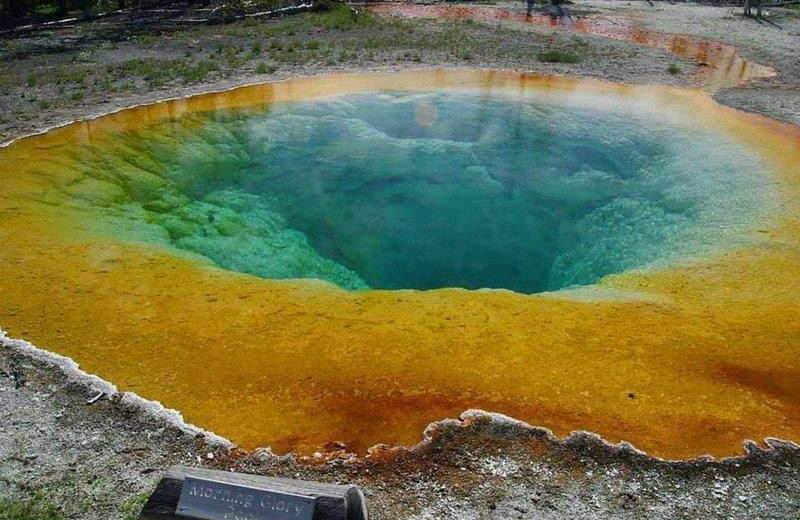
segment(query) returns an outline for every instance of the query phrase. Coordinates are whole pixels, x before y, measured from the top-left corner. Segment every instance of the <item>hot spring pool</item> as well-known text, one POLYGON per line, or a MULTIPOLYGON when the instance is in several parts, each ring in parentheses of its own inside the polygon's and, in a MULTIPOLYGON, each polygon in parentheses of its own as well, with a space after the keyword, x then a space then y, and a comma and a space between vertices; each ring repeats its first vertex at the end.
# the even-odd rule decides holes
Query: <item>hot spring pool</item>
POLYGON ((792 339, 800 328, 796 228, 798 134, 792 128, 720 107, 704 94, 665 88, 599 84, 491 71, 441 71, 317 78, 253 87, 137 108, 19 141, 0 153, 0 234, 3 238, 0 325, 42 347, 73 357, 88 371, 182 412, 188 420, 251 448, 264 445, 307 453, 337 439, 358 450, 379 442, 413 444, 426 423, 474 407, 500 412, 563 432, 583 428, 666 457, 738 453, 744 438, 795 437, 800 411, 800 350, 792 339))
POLYGON ((68 154, 83 176, 67 188, 78 203, 98 197, 97 184, 104 187, 103 209, 126 222, 121 237, 161 243, 203 255, 221 267, 270 279, 317 278, 347 289, 501 288, 530 293, 592 283, 606 275, 658 261, 675 260, 737 241, 740 234, 755 218, 775 208, 771 180, 763 175, 763 161, 723 131, 668 119, 629 106, 587 106, 580 100, 547 100, 534 91, 518 96, 454 90, 386 90, 269 104, 256 111, 219 110, 163 120, 125 132, 107 146, 79 148, 68 154))

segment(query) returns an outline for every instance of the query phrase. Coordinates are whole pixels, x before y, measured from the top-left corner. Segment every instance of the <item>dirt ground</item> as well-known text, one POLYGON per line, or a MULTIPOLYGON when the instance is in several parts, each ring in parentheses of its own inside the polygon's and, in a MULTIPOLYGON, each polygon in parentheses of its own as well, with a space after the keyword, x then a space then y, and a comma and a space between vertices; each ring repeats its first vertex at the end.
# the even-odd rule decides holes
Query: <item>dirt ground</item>
POLYGON ((779 72, 776 76, 718 92, 714 96, 719 102, 744 110, 758 113, 795 124, 800 124, 800 43, 800 10, 791 11, 767 9, 769 22, 759 22, 739 16, 739 7, 720 7, 660 2, 652 9, 642 2, 605 2, 601 0, 589 0, 580 4, 604 14, 622 15, 638 22, 644 27, 668 33, 693 35, 734 45, 743 57, 774 68, 779 72))
MULTIPOLYGON (((564 440, 501 416, 475 412, 430 426, 419 446, 407 450, 376 447, 365 461, 340 453, 303 459, 273 456, 267 449, 248 454, 233 449, 227 441, 183 424, 178 415, 80 372, 74 364, 0 335, 0 518, 134 518, 167 465, 187 464, 359 485, 364 489, 373 519, 530 518, 541 519, 604 518, 800 519, 800 446, 775 440, 762 445, 748 444, 741 457, 719 461, 705 459, 683 462, 661 462, 625 446, 612 446, 589 434, 576 434, 564 440)), ((190 22, 198 13, 181 10, 112 16, 90 23, 73 23, 38 31, 0 34, 0 143, 54 126, 142 103, 259 82, 335 72, 455 67, 504 68, 639 83, 698 87, 696 62, 633 43, 532 25, 466 20, 386 20, 365 14, 354 19, 339 12, 209 26, 190 22), (543 51, 576 58, 555 63, 541 58, 543 51)), ((769 9, 771 24, 740 18, 732 8, 682 4, 582 0, 573 8, 608 16, 625 16, 654 31, 697 35, 735 45, 743 56, 778 70, 777 76, 714 93, 722 103, 800 125, 800 11, 769 9)), ((524 11, 524 3, 503 3, 495 6, 524 11)))
MULTIPOLYGON (((42 31, 0 34, 0 98, 4 110, 0 111, 0 143, 40 129, 134 105, 257 82, 276 81, 293 77, 337 72, 440 67, 473 67, 511 69, 605 79, 623 82, 693 85, 695 64, 667 53, 631 43, 528 25, 466 20, 385 20, 366 14, 353 20, 334 14, 303 14, 278 20, 248 21, 212 26, 186 23, 194 14, 156 13, 112 16, 90 23, 62 25, 42 31), (556 51, 579 57, 578 63, 553 63, 539 60, 538 55, 545 51, 556 51), (670 75, 670 65, 676 65, 682 72, 670 75)), ((519 11, 525 4, 508 4, 519 11)))

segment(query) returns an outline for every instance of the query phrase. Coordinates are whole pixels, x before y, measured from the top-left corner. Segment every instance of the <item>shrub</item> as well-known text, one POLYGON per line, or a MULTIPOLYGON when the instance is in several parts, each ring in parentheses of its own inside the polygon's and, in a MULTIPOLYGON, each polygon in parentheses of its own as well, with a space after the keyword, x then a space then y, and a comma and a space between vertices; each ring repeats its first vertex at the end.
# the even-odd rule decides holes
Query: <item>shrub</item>
MULTIPOLYGON (((348 5, 336 2, 322 2, 331 6, 325 9, 320 8, 314 15, 312 20, 315 25, 330 29, 341 30, 345 30, 357 27, 364 27, 377 25, 377 18, 370 13, 362 11, 356 12, 348 5)), ((314 2, 316 7, 319 2, 314 2)))
POLYGON ((277 71, 277 67, 270 65, 269 66, 265 63, 261 62, 263 63, 259 63, 256 67, 255 72, 259 74, 271 74, 277 71))
POLYGON ((202 81, 210 72, 219 70, 219 67, 216 61, 207 59, 199 61, 196 65, 190 65, 180 66, 178 69, 178 76, 182 79, 184 83, 196 83, 202 81))
POLYGON ((555 63, 576 63, 580 61, 581 57, 577 54, 559 50, 550 50, 548 51, 544 51, 537 54, 537 59, 542 62, 555 63))

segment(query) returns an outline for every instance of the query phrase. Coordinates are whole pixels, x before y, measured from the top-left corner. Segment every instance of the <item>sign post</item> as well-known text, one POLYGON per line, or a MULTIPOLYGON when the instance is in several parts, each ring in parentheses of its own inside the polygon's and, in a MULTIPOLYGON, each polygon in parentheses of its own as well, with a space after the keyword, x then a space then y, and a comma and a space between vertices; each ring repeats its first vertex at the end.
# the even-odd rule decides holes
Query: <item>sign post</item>
POLYGON ((186 467, 176 467, 169 470, 145 505, 139 518, 141 520, 186 519, 209 520, 369 520, 363 493, 355 486, 337 485, 186 467))

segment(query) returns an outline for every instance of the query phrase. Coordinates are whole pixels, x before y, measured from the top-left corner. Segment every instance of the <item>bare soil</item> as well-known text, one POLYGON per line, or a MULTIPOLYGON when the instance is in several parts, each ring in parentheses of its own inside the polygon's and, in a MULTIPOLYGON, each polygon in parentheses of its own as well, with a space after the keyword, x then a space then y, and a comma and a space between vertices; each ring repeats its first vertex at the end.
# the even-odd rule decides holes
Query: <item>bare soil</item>
POLYGON ((182 23, 196 17, 189 11, 185 13, 123 14, 81 24, 68 24, 43 30, 0 35, 0 99, 4 110, 0 111, 0 143, 55 125, 161 99, 224 89, 249 83, 276 81, 299 76, 356 71, 377 71, 440 67, 475 67, 520 70, 604 79, 613 81, 693 86, 695 64, 666 53, 631 43, 552 30, 539 26, 467 20, 382 20, 366 13, 353 22, 334 15, 304 14, 276 20, 248 21, 213 26, 182 23), (580 56, 579 63, 551 63, 538 60, 539 53, 553 50, 580 56), (667 70, 675 63, 686 73, 674 75, 667 70))
POLYGON ((800 124, 800 34, 800 10, 778 9, 766 9, 768 21, 759 21, 741 16, 741 8, 737 6, 719 7, 715 6, 660 2, 652 9, 643 2, 605 2, 601 0, 589 0, 580 3, 603 14, 621 15, 637 21, 645 28, 670 33, 692 35, 734 45, 743 57, 774 68, 779 72, 777 76, 717 92, 714 97, 721 103, 747 111, 758 113, 794 124, 800 124))

